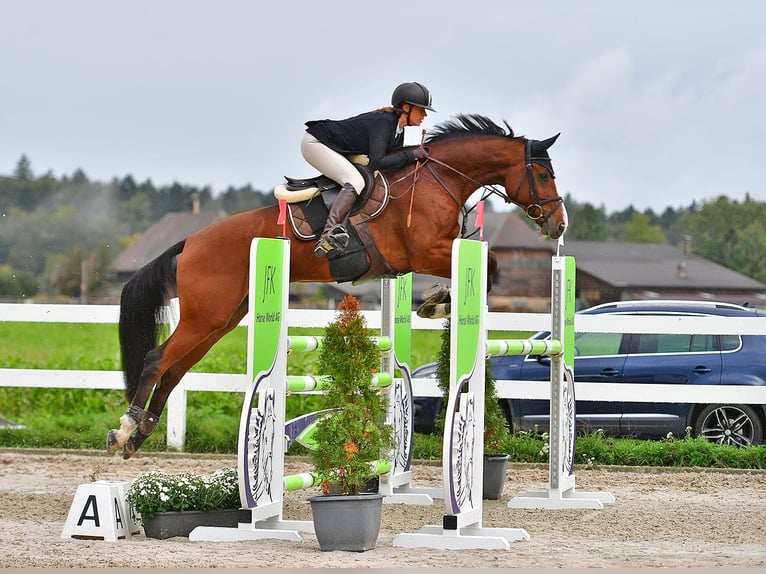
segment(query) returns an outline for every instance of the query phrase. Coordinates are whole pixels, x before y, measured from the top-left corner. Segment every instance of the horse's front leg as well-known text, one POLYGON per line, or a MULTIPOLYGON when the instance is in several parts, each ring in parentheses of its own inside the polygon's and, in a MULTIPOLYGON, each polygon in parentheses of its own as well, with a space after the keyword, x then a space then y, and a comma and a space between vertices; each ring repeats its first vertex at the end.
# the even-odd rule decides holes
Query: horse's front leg
MULTIPOLYGON (((423 292, 422 296, 424 301, 418 308, 416 312, 418 316, 425 318, 438 319, 449 318, 451 314, 451 289, 449 285, 445 284, 434 284, 423 292)), ((487 272, 487 293, 491 290, 493 280, 497 274, 498 266, 496 254, 490 250, 488 251, 487 272)))
POLYGON ((498 263, 496 254, 492 250, 488 250, 487 265, 487 294, 491 291, 494 279, 496 279, 498 275, 498 263))
POLYGON ((417 309, 416 312, 419 317, 432 319, 449 318, 451 313, 451 290, 449 284, 434 284, 423 292, 422 296, 424 301, 417 309))

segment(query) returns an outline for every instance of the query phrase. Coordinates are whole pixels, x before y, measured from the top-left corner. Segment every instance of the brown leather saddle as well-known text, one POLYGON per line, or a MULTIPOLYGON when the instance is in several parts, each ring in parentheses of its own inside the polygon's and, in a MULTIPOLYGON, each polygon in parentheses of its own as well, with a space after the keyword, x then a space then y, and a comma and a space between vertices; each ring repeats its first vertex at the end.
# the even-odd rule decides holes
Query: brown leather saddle
MULTIPOLYGON (((358 283, 382 277, 394 277, 398 274, 388 263, 378 249, 366 224, 384 210, 390 197, 390 189, 387 179, 379 172, 372 173, 366 166, 355 164, 365 180, 365 189, 344 223, 350 237, 348 247, 341 253, 331 252, 328 256, 331 273, 336 282, 351 282, 358 283)), ((287 215, 294 234, 299 240, 314 241, 323 230, 332 203, 340 191, 340 185, 323 175, 312 178, 302 179, 286 177, 286 184, 275 187, 275 197, 287 200, 287 215)))

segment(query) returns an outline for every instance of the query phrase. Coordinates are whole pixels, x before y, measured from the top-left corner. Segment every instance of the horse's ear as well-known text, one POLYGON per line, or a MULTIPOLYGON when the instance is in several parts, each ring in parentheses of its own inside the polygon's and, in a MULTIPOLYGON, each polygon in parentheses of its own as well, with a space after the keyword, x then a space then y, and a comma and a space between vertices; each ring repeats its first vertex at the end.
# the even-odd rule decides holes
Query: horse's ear
POLYGON ((546 150, 554 144, 559 136, 560 136, 560 132, 555 135, 545 140, 540 142, 541 146, 546 150))

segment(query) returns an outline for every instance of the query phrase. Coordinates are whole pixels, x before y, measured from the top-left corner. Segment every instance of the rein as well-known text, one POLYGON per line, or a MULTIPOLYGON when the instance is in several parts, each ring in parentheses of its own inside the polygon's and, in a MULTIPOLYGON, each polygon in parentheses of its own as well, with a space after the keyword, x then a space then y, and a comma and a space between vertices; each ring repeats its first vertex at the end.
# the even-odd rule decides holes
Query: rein
POLYGON ((550 162, 549 158, 532 156, 532 140, 527 139, 525 146, 525 168, 513 196, 498 189, 496 185, 483 184, 445 162, 429 156, 422 161, 418 161, 414 169, 392 183, 393 185, 413 176, 413 182, 398 196, 392 195, 392 199, 399 199, 411 191, 414 197, 415 186, 417 182, 420 169, 426 166, 434 179, 453 200, 462 212, 463 218, 461 229, 461 236, 464 237, 466 232, 466 221, 471 209, 466 208, 457 195, 442 179, 434 168, 434 164, 444 167, 487 192, 482 196, 482 200, 492 195, 496 195, 501 198, 507 203, 513 203, 523 209, 529 219, 538 222, 543 223, 561 207, 564 199, 560 196, 543 200, 539 200, 535 184, 532 163, 537 163, 549 169, 544 162, 550 162), (525 178, 528 182, 532 203, 525 207, 519 203, 518 198, 525 178), (558 206, 549 213, 545 213, 543 206, 558 201, 558 206))

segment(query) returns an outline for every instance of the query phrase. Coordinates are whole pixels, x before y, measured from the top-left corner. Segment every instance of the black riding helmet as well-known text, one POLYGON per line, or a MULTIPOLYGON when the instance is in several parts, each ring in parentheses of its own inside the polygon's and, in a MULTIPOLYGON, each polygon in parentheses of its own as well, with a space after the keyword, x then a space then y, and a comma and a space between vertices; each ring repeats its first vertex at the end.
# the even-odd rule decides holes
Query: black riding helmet
POLYGON ((421 84, 416 82, 407 82, 396 87, 392 95, 391 102, 393 106, 397 106, 403 103, 407 103, 425 108, 426 110, 435 111, 431 106, 432 99, 429 90, 421 84))

